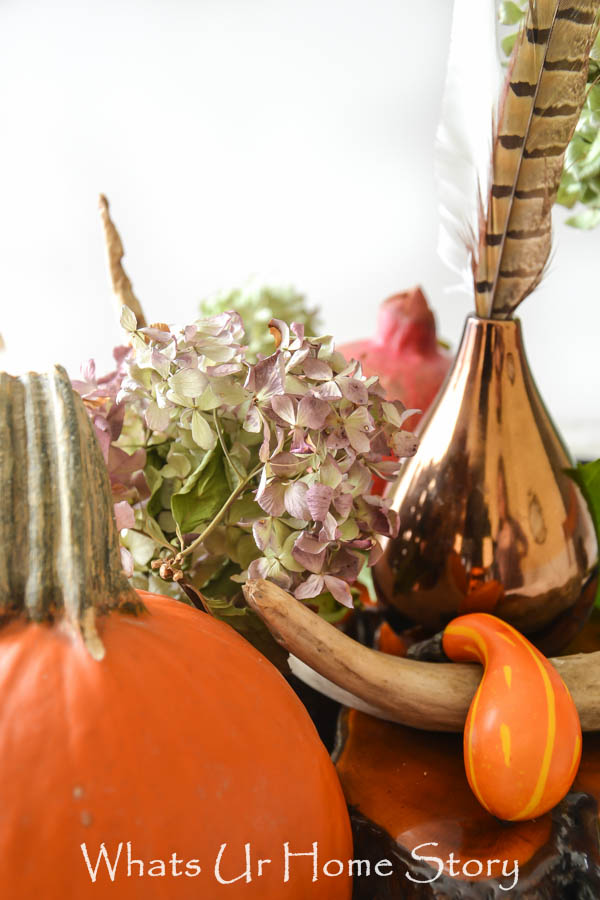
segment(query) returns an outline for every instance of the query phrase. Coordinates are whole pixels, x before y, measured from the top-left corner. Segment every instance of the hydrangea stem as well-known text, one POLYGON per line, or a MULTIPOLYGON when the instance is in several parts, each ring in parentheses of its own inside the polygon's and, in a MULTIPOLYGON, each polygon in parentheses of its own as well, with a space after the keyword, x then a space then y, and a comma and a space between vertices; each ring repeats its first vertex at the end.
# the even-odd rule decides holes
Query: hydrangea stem
POLYGON ((263 467, 262 462, 239 484, 213 518, 209 524, 195 540, 189 545, 178 553, 175 558, 175 563, 179 562, 186 556, 190 554, 202 543, 210 536, 223 519, 230 508, 263 467))

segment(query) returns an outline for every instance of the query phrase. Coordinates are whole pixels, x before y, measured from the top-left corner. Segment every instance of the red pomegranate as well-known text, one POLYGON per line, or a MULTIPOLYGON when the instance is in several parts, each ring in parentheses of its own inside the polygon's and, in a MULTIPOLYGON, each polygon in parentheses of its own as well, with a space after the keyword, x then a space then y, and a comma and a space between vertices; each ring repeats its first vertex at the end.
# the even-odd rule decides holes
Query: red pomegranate
MULTIPOLYGON (((407 408, 415 408, 424 413, 433 401, 448 371, 452 357, 438 342, 434 315, 420 287, 416 287, 390 297, 381 304, 378 315, 376 335, 372 338, 343 345, 338 348, 346 357, 360 360, 366 376, 378 375, 390 399, 400 399, 407 408)), ((414 428, 420 419, 421 415, 410 418, 408 426, 414 428)))

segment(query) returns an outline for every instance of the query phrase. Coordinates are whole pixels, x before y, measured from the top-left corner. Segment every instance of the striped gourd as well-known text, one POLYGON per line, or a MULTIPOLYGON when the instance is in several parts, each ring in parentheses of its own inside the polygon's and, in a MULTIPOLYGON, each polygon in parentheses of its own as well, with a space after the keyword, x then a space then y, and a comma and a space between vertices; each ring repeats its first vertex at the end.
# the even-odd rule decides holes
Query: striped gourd
POLYGON ((577 711, 568 690, 554 667, 524 636, 507 623, 489 614, 477 613, 456 618, 445 628, 442 647, 450 659, 459 662, 477 661, 484 666, 484 674, 470 707, 464 731, 464 756, 467 778, 476 797, 489 812, 502 819, 516 821, 534 818, 554 807, 569 790, 578 768, 581 754, 581 729, 577 711))

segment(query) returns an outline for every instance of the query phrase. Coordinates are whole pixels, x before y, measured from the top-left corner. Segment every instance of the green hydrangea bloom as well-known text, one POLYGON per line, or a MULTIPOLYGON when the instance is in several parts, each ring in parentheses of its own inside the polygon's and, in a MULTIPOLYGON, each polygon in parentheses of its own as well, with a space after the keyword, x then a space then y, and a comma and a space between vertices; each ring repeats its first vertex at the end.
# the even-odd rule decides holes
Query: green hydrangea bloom
POLYGON ((264 356, 272 354, 275 349, 274 339, 269 331, 268 324, 273 318, 288 322, 303 324, 308 335, 320 334, 321 324, 317 310, 309 308, 304 296, 291 287, 262 285, 250 281, 245 286, 226 291, 222 291, 200 302, 200 313, 202 317, 208 317, 231 311, 237 312, 243 320, 245 331, 245 341, 249 347, 245 357, 253 363, 260 355, 264 356))

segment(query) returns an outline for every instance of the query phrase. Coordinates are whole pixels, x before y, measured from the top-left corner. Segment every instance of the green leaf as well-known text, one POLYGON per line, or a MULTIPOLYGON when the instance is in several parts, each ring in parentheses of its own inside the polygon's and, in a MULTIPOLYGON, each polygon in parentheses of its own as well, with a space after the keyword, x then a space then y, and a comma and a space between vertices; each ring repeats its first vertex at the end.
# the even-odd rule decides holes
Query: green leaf
POLYGON ((364 565, 359 574, 357 579, 358 583, 366 587, 371 601, 375 603, 377 602, 377 596, 373 580, 372 569, 368 565, 364 565))
POLYGON ((510 0, 506 0, 500 4, 499 13, 500 22, 505 25, 513 25, 519 23, 524 17, 524 11, 515 3, 510 0))
POLYGON ((195 397, 200 395, 205 388, 207 381, 206 376, 197 369, 191 368, 181 369, 175 374, 169 378, 169 386, 172 391, 185 397, 195 397))
POLYGON ((171 498, 171 511, 182 533, 196 532, 201 525, 206 523, 214 517, 224 504, 230 495, 230 491, 223 462, 223 454, 219 445, 208 452, 199 466, 186 480, 180 490, 174 493, 171 498))
POLYGON ((159 493, 163 483, 163 477, 154 465, 147 463, 144 471, 151 494, 146 507, 147 512, 149 516, 156 518, 162 509, 159 493))
POLYGON ((157 521, 152 517, 148 515, 144 521, 143 527, 145 532, 158 544, 164 547, 171 547, 166 537, 157 521))
POLYGON ((570 217, 566 220, 566 224, 579 229, 588 230, 596 227, 600 222, 600 209, 594 208, 588 208, 575 215, 570 217))
POLYGON ((251 493, 243 493, 233 504, 229 509, 227 518, 230 523, 251 522, 264 516, 264 512, 254 499, 251 493))
POLYGON ((127 306, 123 305, 121 310, 120 321, 121 327, 128 332, 134 332, 137 328, 137 322, 136 317, 132 310, 127 306))
POLYGON ((509 35, 502 39, 501 44, 503 52, 506 56, 510 56, 516 42, 518 36, 518 32, 509 35))
POLYGON ((191 428, 194 441, 202 450, 209 450, 216 444, 216 438, 210 426, 202 414, 198 410, 194 410, 192 417, 192 424, 191 428))
POLYGON ((556 199, 556 202, 561 205, 568 208, 572 208, 579 198, 580 190, 579 184, 573 181, 573 179, 566 176, 564 172, 560 183, 556 199))
MULTIPOLYGON (((572 478, 579 487, 587 503, 594 525, 599 543, 600 543, 600 459, 589 463, 580 464, 574 469, 567 470, 567 474, 572 478)), ((600 607, 600 583, 596 597, 596 605, 600 607)))
POLYGON ((239 568, 228 563, 211 582, 202 589, 202 594, 206 599, 214 616, 234 628, 241 636, 247 640, 284 674, 290 674, 287 662, 288 653, 276 642, 262 621, 245 603, 239 584, 231 580, 231 575, 239 573, 239 568))
POLYGON ((330 623, 335 624, 343 620, 348 613, 348 609, 337 602, 328 591, 309 600, 305 601, 306 605, 315 609, 318 615, 330 623))
POLYGON ((124 536, 121 537, 121 542, 131 553, 136 564, 140 566, 146 566, 155 554, 155 543, 153 539, 145 534, 129 529, 124 536))

